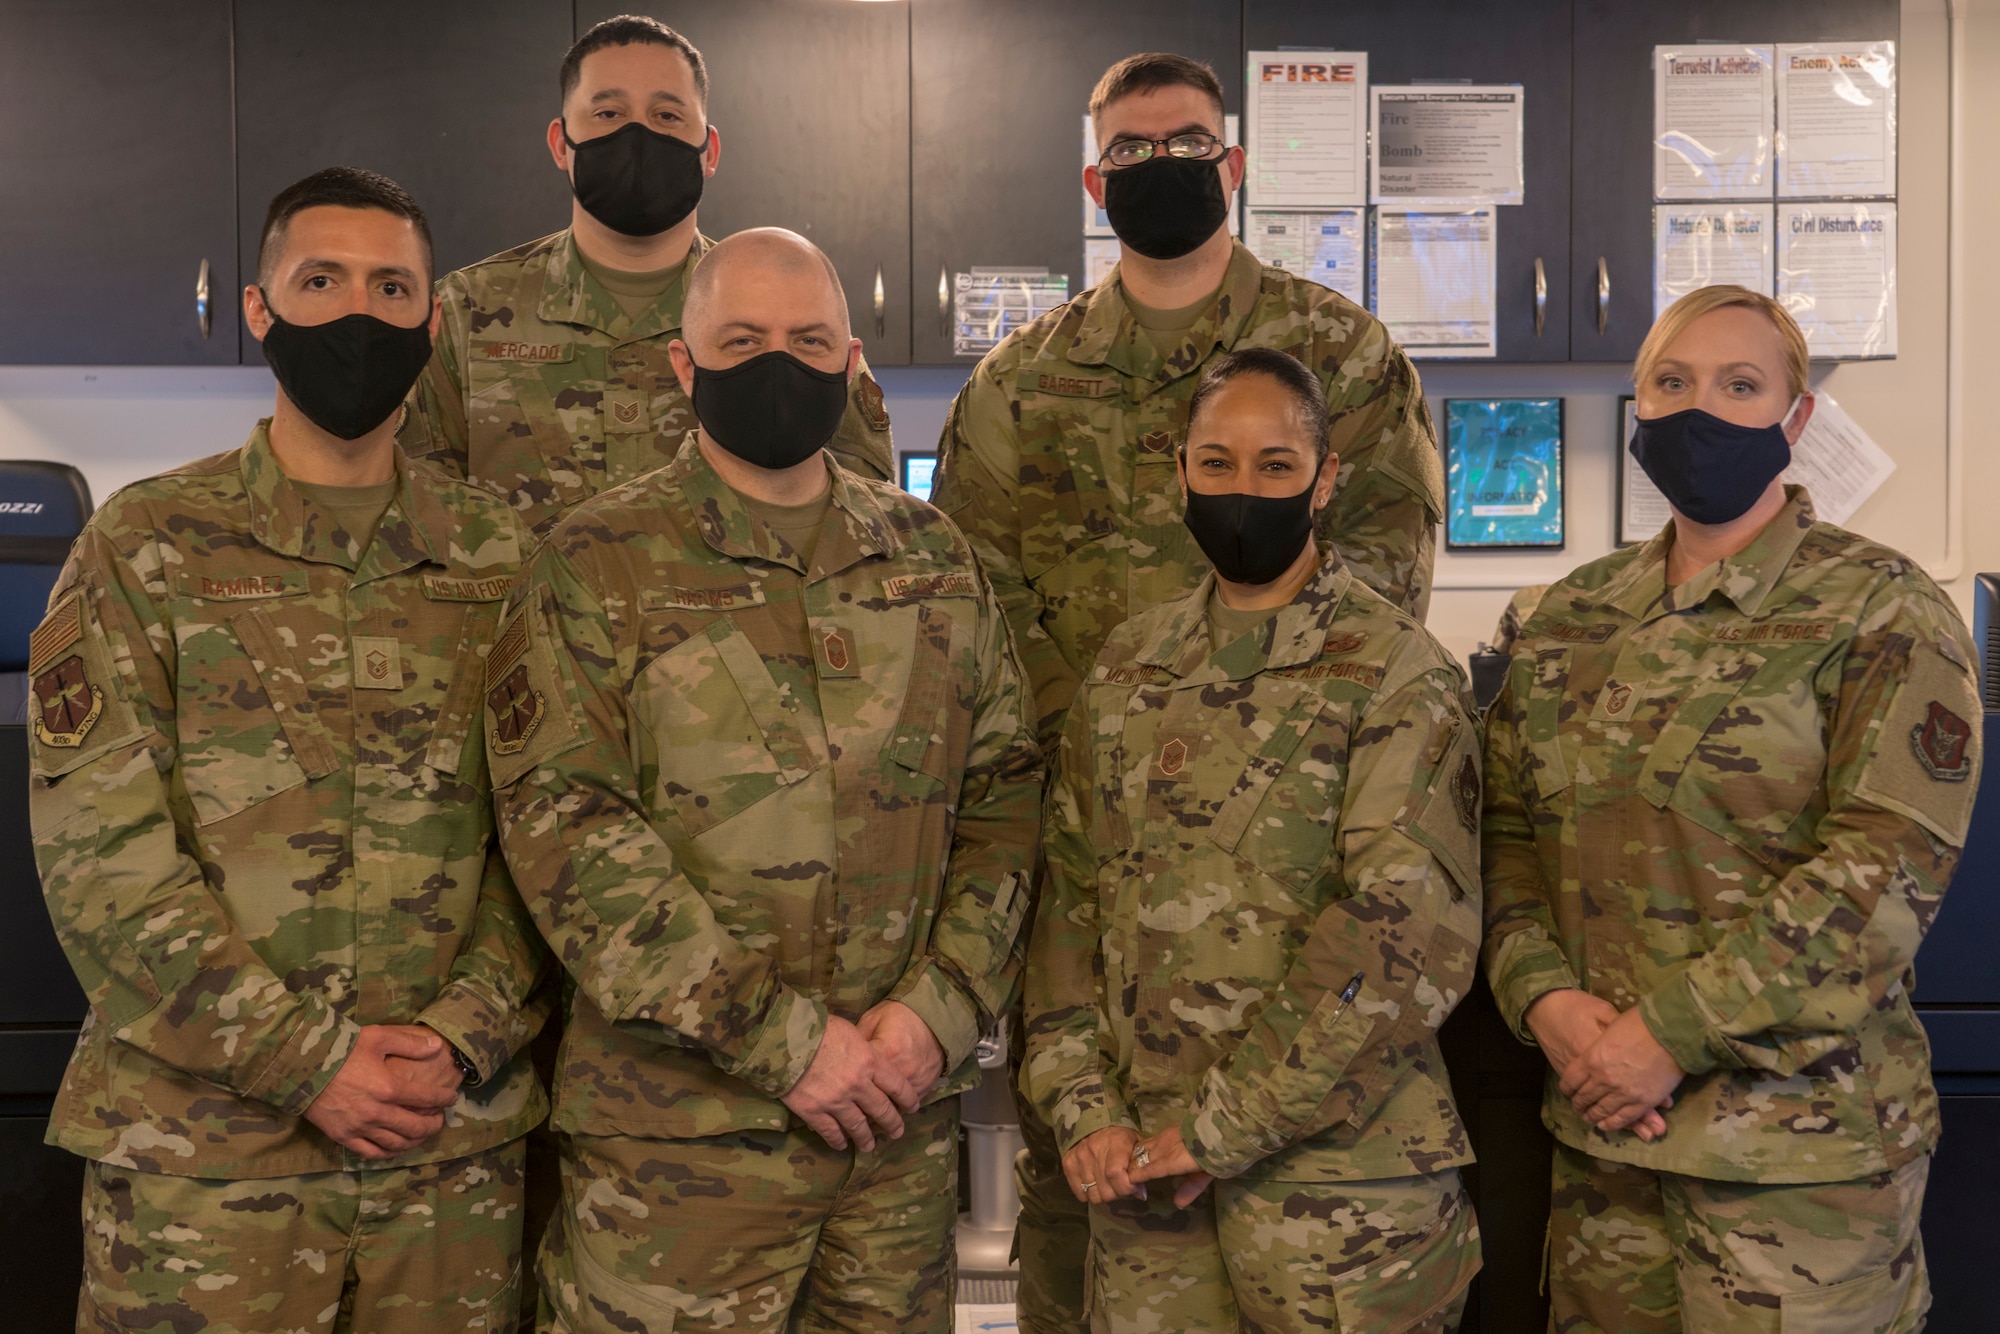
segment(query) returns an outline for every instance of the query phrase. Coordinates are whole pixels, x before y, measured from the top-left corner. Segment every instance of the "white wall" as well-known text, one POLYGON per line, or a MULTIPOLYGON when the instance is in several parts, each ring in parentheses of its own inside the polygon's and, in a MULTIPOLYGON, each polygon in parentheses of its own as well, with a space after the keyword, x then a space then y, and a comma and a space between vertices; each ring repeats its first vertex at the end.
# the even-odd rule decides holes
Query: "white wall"
MULTIPOLYGON (((2000 0, 1904 0, 1902 25, 1899 356, 1895 361, 1816 367, 1815 378, 1898 462, 1900 470, 1850 525, 1915 556, 1940 577, 1970 617, 1971 573, 2000 569, 2000 525, 1992 514, 2000 489, 2000 438, 1973 387, 1994 380, 2000 352, 2000 225, 2000 76, 2000 0), (1955 439, 1948 429, 1955 403, 1960 421, 1955 439), (1953 486, 1951 445, 1962 475, 1953 486), (1958 17, 1949 44, 1947 10, 1958 17)), ((0 457, 58 458, 78 463, 99 500, 117 486, 185 460, 240 444, 258 415, 268 414, 273 386, 261 368, 0 368, 0 457)), ((1430 626, 1457 655, 1489 636, 1512 587, 1555 577, 1612 549, 1617 440, 1616 400, 1630 385, 1620 367, 1433 364, 1423 375, 1439 421, 1444 397, 1504 394, 1561 395, 1566 399, 1569 547, 1553 555, 1442 553, 1430 626)), ((878 372, 903 446, 933 448, 951 396, 965 376, 961 368, 883 368, 878 372)))

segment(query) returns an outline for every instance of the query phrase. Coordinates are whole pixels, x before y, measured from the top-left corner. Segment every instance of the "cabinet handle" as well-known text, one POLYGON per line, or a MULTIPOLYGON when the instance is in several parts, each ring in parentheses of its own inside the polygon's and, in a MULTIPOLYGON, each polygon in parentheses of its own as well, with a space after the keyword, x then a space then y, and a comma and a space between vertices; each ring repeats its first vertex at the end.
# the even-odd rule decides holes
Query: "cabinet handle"
POLYGON ((1548 295, 1547 277, 1543 259, 1537 256, 1534 263, 1535 283, 1535 320, 1534 325, 1536 338, 1541 338, 1544 332, 1548 295))
POLYGON ((951 294, 948 269, 946 265, 941 264, 938 288, 938 309, 941 334, 949 336, 950 332, 951 294))
POLYGON ((1600 256, 1597 262, 1597 329, 1601 337, 1606 333, 1611 289, 1607 263, 1604 257, 1600 256))
POLYGON ((209 339, 212 330, 211 274, 210 262, 204 257, 199 267, 195 293, 195 310, 198 326, 204 339, 209 339))
POLYGON ((882 270, 878 264, 875 272, 873 294, 876 337, 880 338, 886 335, 886 298, 882 270))

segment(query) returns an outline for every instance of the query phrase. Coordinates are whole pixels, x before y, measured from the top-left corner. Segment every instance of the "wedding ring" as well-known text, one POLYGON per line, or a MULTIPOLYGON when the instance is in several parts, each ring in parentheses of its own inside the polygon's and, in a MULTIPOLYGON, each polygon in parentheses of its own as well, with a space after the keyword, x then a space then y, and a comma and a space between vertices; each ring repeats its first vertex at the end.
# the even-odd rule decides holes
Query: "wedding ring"
POLYGON ((1082 1188, 1086 1194, 1096 1188, 1097 1183, 1093 1181, 1087 1181, 1082 1183, 1082 1188))
POLYGON ((1150 1155, 1148 1146, 1141 1144, 1134 1148, 1133 1157, 1136 1165, 1141 1168, 1147 1168, 1150 1164, 1150 1155))

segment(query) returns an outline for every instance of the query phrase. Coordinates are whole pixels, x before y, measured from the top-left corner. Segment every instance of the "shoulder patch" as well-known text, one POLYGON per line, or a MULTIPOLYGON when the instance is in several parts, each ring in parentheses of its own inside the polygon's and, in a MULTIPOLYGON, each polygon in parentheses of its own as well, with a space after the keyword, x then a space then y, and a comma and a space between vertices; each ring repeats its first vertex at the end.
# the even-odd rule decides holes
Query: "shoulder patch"
POLYGON ((934 597, 977 597, 979 591, 976 578, 970 573, 961 571, 923 575, 901 575, 883 579, 882 586, 885 597, 892 601, 934 597))
POLYGON ((80 588, 62 601, 31 634, 29 642, 28 671, 32 676, 80 638, 82 629, 82 602, 83 592, 80 588))
POLYGON ((545 693, 533 688, 527 662, 518 658, 495 684, 493 671, 488 672, 489 685, 486 702, 492 719, 491 749, 497 756, 509 756, 523 751, 541 724, 547 708, 545 693))
POLYGON ((71 653, 33 676, 31 688, 34 697, 30 721, 37 739, 45 746, 66 749, 77 748, 97 723, 103 711, 105 699, 103 687, 91 680, 85 657, 71 653))
POLYGON ((493 690, 525 653, 528 645, 527 608, 523 607, 515 612, 498 633, 489 652, 486 665, 486 682, 488 690, 493 690))
POLYGON ((505 596, 512 582, 511 577, 503 576, 472 578, 433 575, 425 575, 423 583, 426 598, 438 601, 471 602, 497 600, 505 596))
POLYGON ((1454 807, 1462 826, 1473 835, 1478 835, 1481 798, 1481 777, 1479 761, 1473 754, 1467 752, 1452 779, 1452 794, 1454 807))
POLYGON ((1970 750, 1972 727, 1967 721, 1938 700, 1927 700, 1924 719, 1910 728, 1911 744, 1919 762, 1932 779, 1940 782, 1963 783, 1971 776, 1973 765, 1970 750))
POLYGON ((856 379, 855 400, 864 420, 871 430, 879 432, 888 430, 891 424, 880 386, 869 372, 863 371, 856 379))
POLYGON ((1970 830, 1980 759, 1976 729, 1982 716, 1972 675, 1921 640, 1911 651, 1907 675, 1898 687, 1853 789, 1856 796, 1910 817, 1952 845, 1962 847, 1970 830))

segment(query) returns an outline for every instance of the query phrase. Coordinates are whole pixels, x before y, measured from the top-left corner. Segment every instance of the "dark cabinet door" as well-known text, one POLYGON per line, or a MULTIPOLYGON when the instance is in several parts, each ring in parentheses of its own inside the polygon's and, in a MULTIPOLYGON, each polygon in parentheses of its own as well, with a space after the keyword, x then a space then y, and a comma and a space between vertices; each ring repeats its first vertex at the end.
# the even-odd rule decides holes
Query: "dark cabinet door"
POLYGON ((0 363, 211 364, 237 361, 236 246, 230 84, 230 7, 226 0, 196 0, 167 6, 142 0, 0 0, 0 238, 0 252, 8 256, 6 280, 0 287, 0 363), (196 301, 205 263, 212 323, 205 334, 196 301))
POLYGON ((1653 323, 1652 266, 1653 89, 1652 54, 1655 45, 1712 41, 1740 44, 1896 38, 1899 33, 1899 0, 1769 0, 1752 7, 1735 0, 1685 0, 1671 5, 1635 4, 1627 0, 1575 0, 1573 156, 1575 188, 1572 228, 1570 358, 1576 361, 1629 361, 1653 323), (1599 262, 1607 289, 1600 331, 1599 262))
POLYGON ((907 3, 856 4, 851 0, 690 0, 635 8, 626 0, 578 0, 575 25, 579 35, 601 19, 623 12, 651 13, 681 32, 702 52, 710 74, 709 117, 721 136, 722 158, 698 209, 703 233, 717 238, 748 227, 778 225, 806 235, 830 255, 842 279, 856 333, 873 365, 901 365, 909 362, 910 9, 907 3))
POLYGON ((1371 85, 1397 85, 1432 79, 1524 86, 1523 203, 1498 208, 1497 307, 1498 360, 1519 362, 1562 361, 1569 357, 1566 280, 1569 269, 1571 162, 1568 140, 1571 118, 1570 40, 1571 0, 1513 0, 1502 7, 1489 0, 1405 0, 1393 5, 1301 5, 1288 0, 1244 0, 1244 41, 1248 50, 1270 50, 1286 46, 1367 51, 1371 85), (1537 335, 1536 264, 1539 259, 1547 288, 1544 325, 1537 335))
POLYGON ((1224 85, 1227 111, 1239 112, 1242 77, 1239 4, 1222 0, 1100 0, 1084 6, 1066 0, 922 0, 911 8, 913 219, 914 359, 922 364, 954 362, 950 346, 948 310, 940 302, 940 277, 977 267, 1039 267, 1068 276, 1072 295, 1083 288, 1081 123, 1092 87, 1109 64, 1138 51, 1167 50, 1210 62, 1224 85))
MULTIPOLYGON (((558 67, 573 37, 570 7, 550 0, 483 0, 479 3, 411 4, 404 0, 353 0, 336 7, 313 0, 260 0, 235 6, 241 269, 253 281, 262 223, 273 195, 323 166, 349 165, 381 172, 411 191, 430 219, 439 274, 551 232, 568 223, 570 191, 544 146, 544 129, 558 108, 558 67)), ((260 345, 245 334, 243 361, 261 363, 260 345)))

